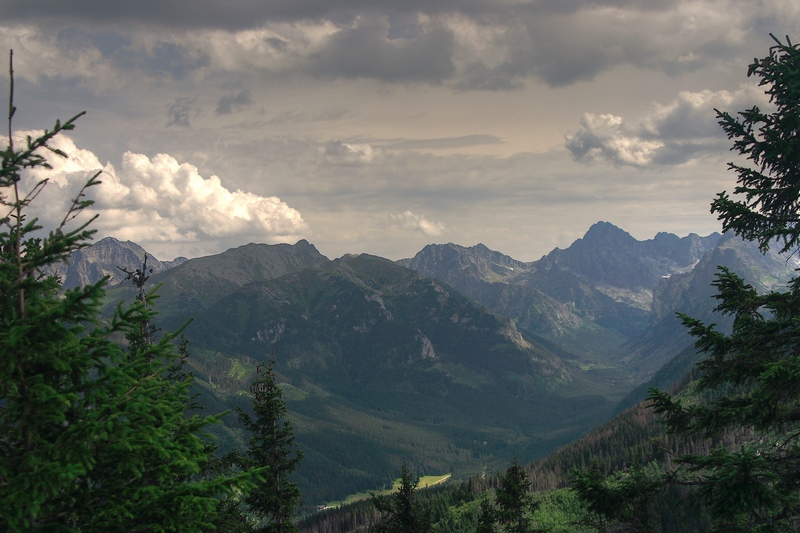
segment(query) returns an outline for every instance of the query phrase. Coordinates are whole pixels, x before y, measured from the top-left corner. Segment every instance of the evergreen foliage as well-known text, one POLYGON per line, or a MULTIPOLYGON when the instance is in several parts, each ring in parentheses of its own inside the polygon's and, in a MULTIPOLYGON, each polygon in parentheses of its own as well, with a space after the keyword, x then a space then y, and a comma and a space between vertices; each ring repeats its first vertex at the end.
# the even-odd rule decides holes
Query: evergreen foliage
POLYGON ((431 531, 432 522, 430 509, 421 505, 415 496, 417 486, 407 465, 404 461, 401 470, 400 486, 398 491, 388 496, 374 496, 373 500, 376 510, 384 515, 374 529, 378 533, 426 533, 431 531))
POLYGON ((480 513, 477 524, 476 533, 497 533, 498 513, 489 499, 486 493, 480 503, 480 513))
POLYGON ((481 501, 476 530, 480 533, 489 533, 497 531, 499 526, 505 533, 524 533, 538 531, 531 524, 533 514, 539 505, 530 491, 531 482, 525 469, 519 465, 518 460, 514 457, 512 464, 504 473, 499 476, 495 494, 495 504, 491 503, 486 493, 481 501))
POLYGON ((531 525, 531 515, 537 509, 538 505, 530 491, 530 480, 524 468, 520 466, 516 457, 514 457, 512 464, 500 478, 495 496, 497 505, 496 516, 498 523, 502 525, 506 533, 526 533, 536 531, 531 525))
MULTIPOLYGON (((728 531, 795 531, 800 529, 800 351, 800 277, 791 281, 787 291, 761 295, 736 274, 722 267, 714 284, 717 289, 717 311, 735 318, 730 336, 687 316, 681 318, 697 341, 696 346, 709 356, 697 365, 702 373, 695 387, 711 399, 698 404, 652 389, 649 398, 656 412, 662 415, 669 432, 678 435, 701 435, 712 439, 732 430, 741 434, 741 446, 734 448, 717 447, 707 454, 689 454, 678 459, 682 466, 670 474, 668 481, 697 487, 694 493, 704 504, 718 529, 728 531)), ((747 74, 759 76, 775 110, 765 114, 756 107, 740 113, 740 119, 718 111, 720 123, 730 139, 734 139, 733 149, 753 163, 754 168, 731 163, 729 167, 738 174, 736 193, 745 199, 732 201, 723 191, 712 204, 712 211, 718 213, 725 229, 758 243, 763 252, 777 241, 783 251, 797 252, 800 235, 798 213, 800 198, 800 49, 787 38, 785 44, 776 39, 768 57, 751 63, 747 74)))
POLYGON ((0 170, 0 204, 7 210, 0 220, 0 482, 0 529, 46 531, 198 531, 212 523, 217 513, 218 496, 240 486, 244 477, 205 477, 200 475, 207 454, 199 433, 217 418, 186 414, 192 377, 171 380, 166 375, 176 356, 172 333, 155 342, 134 344, 127 350, 113 340, 136 334, 143 324, 149 324, 155 313, 139 301, 126 308, 120 308, 107 324, 98 320, 105 282, 61 292, 61 280, 46 271, 88 244, 93 232, 86 223, 74 221, 92 202, 84 197, 88 188, 101 184, 97 175, 90 178, 76 196, 60 224, 44 236, 42 227, 27 215, 30 207, 47 183, 45 178, 28 191, 22 190, 21 180, 26 170, 47 166, 46 151, 65 156, 49 144, 56 135, 73 129, 78 115, 16 146, 12 128, 14 114, 12 66, 8 115, 8 136, 0 170))
POLYGON ((654 496, 660 492, 662 487, 658 468, 648 469, 637 463, 629 472, 619 472, 615 475, 607 477, 598 463, 594 462, 587 472, 573 472, 573 489, 581 500, 587 503, 586 507, 592 517, 587 523, 601 533, 619 530, 633 531, 645 533, 654 533, 661 530, 659 520, 654 502, 654 496))
POLYGON ((297 509, 301 502, 300 489, 289 478, 303 457, 302 451, 295 448, 292 423, 286 418, 287 410, 273 370, 274 360, 266 367, 260 365, 257 369, 258 376, 250 388, 253 398, 254 417, 238 407, 238 418, 250 435, 246 452, 237 459, 242 470, 261 469, 262 474, 255 479, 255 485, 244 499, 249 509, 263 523, 258 530, 268 533, 292 533, 298 531, 294 520, 297 509))
POLYGON ((785 44, 773 36, 776 44, 770 48, 769 55, 762 59, 755 59, 748 69, 748 75, 760 77, 759 86, 764 86, 774 108, 772 112, 764 112, 757 106, 739 113, 741 119, 715 109, 721 126, 729 138, 734 140, 732 149, 753 162, 753 167, 729 163, 729 168, 739 176, 733 193, 741 198, 734 200, 723 190, 712 203, 712 213, 717 213, 725 231, 731 230, 745 239, 757 242, 762 251, 766 251, 772 244, 779 243, 781 252, 795 251, 800 244, 800 155, 798 148, 800 116, 800 48, 787 37, 785 44))

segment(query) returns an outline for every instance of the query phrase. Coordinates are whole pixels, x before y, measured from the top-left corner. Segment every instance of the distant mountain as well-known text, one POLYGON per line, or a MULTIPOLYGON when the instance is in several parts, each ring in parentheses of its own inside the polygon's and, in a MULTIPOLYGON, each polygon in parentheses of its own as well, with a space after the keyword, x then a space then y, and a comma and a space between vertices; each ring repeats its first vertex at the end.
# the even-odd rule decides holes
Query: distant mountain
POLYGON ((308 268, 312 268, 328 264, 330 261, 306 240, 301 240, 294 245, 284 244, 270 245, 252 243, 215 255, 192 259, 181 264, 171 271, 153 277, 152 283, 162 285, 159 293, 162 301, 159 305, 162 313, 169 313, 185 311, 195 313, 206 309, 224 297, 253 282, 270 280, 308 268))
POLYGON ((651 240, 639 241, 623 230, 607 222, 598 222, 589 229, 583 238, 576 241, 566 250, 556 249, 536 263, 536 271, 542 273, 551 271, 555 267, 572 273, 593 286, 605 290, 616 300, 640 303, 642 299, 636 295, 642 291, 650 292, 660 278, 691 269, 706 253, 715 247, 721 236, 716 232, 704 238, 694 234, 681 238, 669 233, 659 233, 651 240), (620 294, 620 290, 629 291, 630 295, 620 294))
POLYGON ((522 262, 492 250, 481 244, 469 248, 450 243, 443 245, 428 245, 413 258, 396 261, 401 265, 448 284, 480 303, 500 314, 514 319, 520 327, 546 335, 557 337, 566 329, 582 327, 584 320, 561 302, 549 296, 536 287, 527 284, 527 278, 535 268, 534 264, 522 262))
MULTIPOLYGON (((676 312, 717 325, 718 329, 725 331, 731 327, 733 318, 713 313, 718 301, 713 297, 717 291, 712 285, 720 266, 726 267, 743 278, 761 294, 783 287, 795 274, 800 262, 796 256, 788 257, 771 251, 763 255, 756 244, 741 239, 731 234, 724 234, 712 252, 707 253, 693 270, 661 279, 654 289, 652 321, 646 332, 630 344, 627 365, 643 374, 651 374, 665 365, 676 355, 691 347, 694 341, 677 317, 676 312)), ((679 369, 671 370, 671 375, 681 374, 689 369, 684 366, 679 369)), ((690 366, 692 357, 683 357, 687 361, 690 366)), ((665 387, 666 383, 657 383, 656 386, 665 387)))
MULTIPOLYGON (((569 352, 521 333, 512 320, 492 312, 449 286, 381 258, 361 254, 329 261, 304 240, 294 245, 248 245, 214 256, 191 260, 153 277, 152 284, 161 283, 158 325, 171 331, 193 318, 185 333, 191 344, 190 366, 197 379, 203 401, 213 413, 247 403, 244 395, 256 363, 275 357, 277 371, 305 456, 298 475, 307 502, 316 503, 377 486, 394 477, 402 458, 425 472, 473 473, 485 465, 501 465, 515 454, 524 460, 539 457, 582 434, 609 416, 621 396, 617 374, 582 368, 569 352)), ((238 424, 228 416, 228 431, 219 434, 224 446, 238 434, 238 424)), ((110 302, 132 297, 132 288, 121 286, 109 293, 110 302)))
POLYGON ((68 263, 59 266, 55 272, 62 276, 64 289, 68 289, 94 283, 108 275, 111 286, 124 280, 126 275, 120 268, 124 268, 130 271, 141 268, 146 254, 148 269, 152 269, 155 274, 169 269, 181 264, 188 259, 179 257, 171 261, 160 261, 137 244, 130 241, 120 241, 112 237, 106 237, 86 248, 79 250, 72 255, 68 263))
POLYGON ((720 237, 719 233, 701 237, 693 234, 683 238, 661 232, 653 240, 639 241, 610 223, 600 222, 591 227, 584 237, 564 250, 556 249, 538 261, 524 263, 490 250, 482 245, 466 248, 451 244, 427 246, 413 258, 399 261, 402 265, 451 284, 465 294, 502 315, 514 319, 520 328, 542 335, 581 353, 618 352, 623 344, 643 333, 649 324, 654 287, 662 277, 691 270, 708 251, 712 250, 720 237))

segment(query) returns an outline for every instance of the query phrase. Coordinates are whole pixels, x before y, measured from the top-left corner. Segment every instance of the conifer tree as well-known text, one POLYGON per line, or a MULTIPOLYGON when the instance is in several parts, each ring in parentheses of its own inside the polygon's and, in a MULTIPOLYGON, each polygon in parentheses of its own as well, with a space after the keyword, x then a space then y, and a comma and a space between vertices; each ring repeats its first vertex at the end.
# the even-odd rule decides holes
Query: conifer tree
POLYGON ((275 362, 271 360, 268 366, 258 365, 257 370, 258 376, 250 388, 253 398, 254 417, 238 407, 238 416, 241 423, 250 434, 247 451, 237 461, 244 470, 261 468, 266 471, 255 480, 255 485, 244 499, 250 510, 263 524, 259 530, 269 533, 296 533, 295 514, 301 502, 300 488, 289 478, 303 457, 302 450, 296 449, 292 423, 286 418, 287 411, 281 390, 276 381, 273 366, 275 362))
POLYGON ((480 505, 480 512, 478 518, 478 522, 476 530, 476 533, 496 533, 498 520, 497 515, 497 511, 492 504, 487 494, 485 493, 480 505))
POLYGON ((47 182, 46 178, 25 191, 21 186, 25 171, 47 166, 47 150, 62 158, 67 155, 49 145, 56 135, 73 129, 78 115, 18 144, 12 130, 14 107, 13 63, 10 72, 7 144, 0 153, 0 203, 5 211, 0 217, 0 503, 0 529, 43 531, 197 531, 213 522, 220 494, 233 489, 244 478, 198 478, 206 449, 198 433, 215 418, 185 415, 191 379, 171 380, 164 377, 175 354, 172 334, 128 352, 112 339, 131 334, 154 315, 139 301, 126 308, 120 307, 108 322, 99 320, 105 281, 62 292, 61 280, 49 271, 77 250, 89 245, 93 230, 76 220, 92 202, 85 197, 87 189, 101 184, 96 174, 79 190, 61 223, 47 233, 28 212, 47 182))
POLYGON ((500 478, 498 487, 496 491, 497 519, 507 533, 526 533, 534 531, 531 525, 531 515, 536 509, 538 505, 530 491, 530 483, 527 473, 523 467, 519 465, 518 460, 514 457, 512 464, 500 478))
POLYGON ((728 168, 737 174, 737 185, 734 190, 737 199, 733 199, 723 190, 713 202, 711 210, 722 222, 724 231, 732 231, 743 238, 757 243, 763 252, 777 243, 780 252, 796 252, 800 244, 800 155, 798 151, 800 114, 800 81, 798 73, 800 66, 800 49, 786 37, 786 44, 771 35, 776 44, 770 48, 768 57, 755 59, 748 69, 748 76, 759 76, 759 86, 764 87, 774 109, 766 113, 757 106, 738 113, 740 119, 715 108, 719 122, 729 139, 735 140, 731 149, 752 162, 752 167, 729 162, 728 168))
MULTIPOLYGON (((681 468, 670 474, 668 481, 696 487, 695 497, 704 504, 719 531, 800 531, 800 278, 794 278, 786 291, 761 295, 734 272, 722 268, 715 282, 719 312, 735 317, 731 335, 683 315, 683 321, 697 339, 697 347, 709 356, 698 365, 703 374, 696 384, 697 395, 679 399, 652 388, 649 399, 671 433, 682 436, 698 435, 711 438, 734 431, 742 444, 734 449, 719 447, 706 454, 680 457, 681 468)), ((752 167, 733 163, 728 166, 738 175, 735 200, 722 191, 713 202, 712 209, 723 223, 723 229, 758 243, 763 252, 776 244, 782 252, 798 253, 800 238, 800 49, 787 38, 785 44, 773 36, 776 43, 766 58, 753 60, 747 74, 758 76, 774 108, 765 113, 756 106, 735 116, 717 110, 720 125, 733 142, 733 150, 751 161, 752 167)))
POLYGON ((496 531, 499 526, 505 533, 532 533, 538 531, 532 524, 532 516, 539 505, 534 496, 530 491, 530 481, 527 473, 515 456, 511 465, 504 473, 499 476, 499 484, 495 491, 494 506, 486 494, 481 502, 480 513, 478 519, 478 533, 490 533, 496 531))
POLYGON ((432 531, 432 522, 430 509, 423 508, 415 496, 417 484, 404 460, 401 469, 400 487, 398 491, 388 496, 373 496, 373 500, 376 510, 383 514, 381 521, 375 526, 375 531, 379 533, 426 533, 432 531))
POLYGON ((628 472, 618 472, 611 476, 605 476, 599 463, 594 461, 586 473, 573 469, 571 478, 572 488, 591 517, 585 523, 601 533, 612 531, 627 531, 645 533, 655 533, 660 531, 660 524, 654 506, 654 499, 661 491, 663 484, 657 473, 650 472, 638 462, 628 472))

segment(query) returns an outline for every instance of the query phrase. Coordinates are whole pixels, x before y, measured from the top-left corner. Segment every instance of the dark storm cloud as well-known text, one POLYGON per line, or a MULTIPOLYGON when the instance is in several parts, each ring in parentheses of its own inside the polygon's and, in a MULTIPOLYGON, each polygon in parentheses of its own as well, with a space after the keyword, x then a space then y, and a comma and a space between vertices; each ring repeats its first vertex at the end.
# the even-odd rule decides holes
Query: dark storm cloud
POLYGON ((285 1, 273 1, 268 4, 254 0, 230 0, 223 2, 212 0, 197 0, 190 2, 182 0, 141 0, 134 2, 113 2, 102 0, 75 0, 68 2, 56 0, 29 0, 22 2, 15 0, 1 0, 0 13, 5 21, 35 22, 44 20, 91 25, 98 24, 135 24, 190 28, 215 28, 238 29, 254 27, 272 18, 294 19, 303 17, 304 12, 309 16, 321 16, 326 12, 322 7, 305 5, 301 2, 285 1))
POLYGON ((605 50, 597 42, 595 46, 577 45, 570 47, 566 46, 549 50, 544 46, 540 46, 530 52, 530 56, 517 64, 517 71, 522 72, 530 70, 551 87, 558 87, 567 86, 580 81, 589 81, 605 70, 622 62, 621 58, 617 57, 605 50))
POLYGON ((411 80, 430 82, 442 82, 455 74, 455 67, 452 59, 454 43, 452 34, 446 28, 436 28, 427 32, 412 40, 402 39, 387 39, 387 27, 379 20, 369 20, 354 28, 343 30, 333 36, 324 50, 311 56, 312 65, 309 70, 312 74, 322 77, 337 78, 368 78, 391 82, 411 80))
POLYGON ((249 91, 245 89, 238 92, 224 95, 219 99, 216 110, 217 115, 229 114, 240 111, 254 104, 254 102, 249 91))
POLYGON ((673 8, 681 0, 661 0, 657 2, 650 0, 541 0, 522 3, 487 0, 406 0, 402 2, 391 0, 230 0, 223 2, 216 0, 141 0, 133 2, 118 2, 103 0, 0 0, 0 17, 6 22, 33 22, 48 19, 73 23, 82 21, 89 25, 97 23, 129 23, 188 28, 216 28, 233 30, 257 27, 268 21, 290 21, 326 19, 342 22, 347 21, 364 12, 387 12, 397 14, 421 12, 429 14, 456 13, 479 17, 489 14, 504 13, 511 18, 519 14, 530 15, 569 14, 590 6, 655 11, 665 11, 673 8))
POLYGON ((664 72, 671 75, 695 71, 711 65, 717 60, 730 58, 740 51, 740 46, 723 31, 716 35, 717 28, 711 28, 707 36, 698 31, 689 33, 683 40, 674 36, 674 24, 688 24, 692 16, 690 12, 675 20, 668 17, 660 18, 658 13, 652 15, 637 11, 621 14, 614 11, 595 12, 588 9, 568 17, 557 15, 550 17, 532 16, 522 17, 510 27, 525 28, 509 35, 504 45, 508 53, 508 60, 492 69, 476 64, 465 70, 459 82, 459 89, 515 89, 526 77, 536 77, 551 87, 561 87, 592 80, 602 73, 620 65, 629 64, 644 69, 664 72))
POLYGON ((555 46, 544 39, 538 39, 528 48, 518 48, 513 51, 511 60, 491 68, 481 63, 474 63, 465 69, 454 86, 458 90, 478 90, 501 91, 516 90, 522 88, 526 78, 536 77, 551 87, 564 87, 579 82, 591 81, 602 72, 617 65, 627 62, 628 58, 615 51, 604 50, 599 44, 589 45, 555 46))
POLYGON ((204 54, 197 54, 178 44, 171 42, 161 41, 154 46, 150 54, 140 53, 132 53, 127 56, 130 66, 136 67, 152 76, 158 77, 169 75, 182 79, 193 70, 210 65, 209 58, 204 54))
POLYGON ((131 37, 111 32, 96 33, 76 28, 64 28, 57 33, 56 43, 63 50, 85 50, 96 49, 118 68, 135 70, 154 77, 170 76, 183 80, 190 72, 210 65, 210 59, 205 53, 186 47, 179 43, 160 39, 147 51, 140 48, 132 47, 131 37))

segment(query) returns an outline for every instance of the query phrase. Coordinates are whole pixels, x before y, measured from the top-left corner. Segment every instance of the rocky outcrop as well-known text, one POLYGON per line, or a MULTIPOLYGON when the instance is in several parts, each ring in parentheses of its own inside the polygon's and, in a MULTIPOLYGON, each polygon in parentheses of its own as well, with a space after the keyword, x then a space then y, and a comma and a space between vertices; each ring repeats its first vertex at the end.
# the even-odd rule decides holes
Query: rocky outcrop
POLYGON ((89 247, 81 249, 75 252, 66 263, 58 266, 54 271, 63 278, 63 285, 65 289, 82 286, 96 282, 107 276, 111 285, 115 285, 125 280, 126 275, 121 268, 131 271, 142 267, 146 254, 148 270, 152 269, 154 275, 179 265, 186 261, 183 256, 170 261, 161 261, 145 251, 140 245, 130 241, 120 241, 111 237, 106 237, 89 247))

